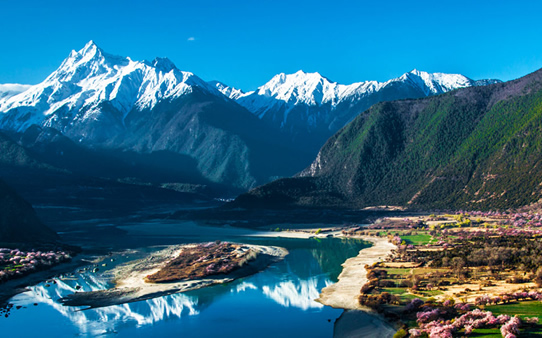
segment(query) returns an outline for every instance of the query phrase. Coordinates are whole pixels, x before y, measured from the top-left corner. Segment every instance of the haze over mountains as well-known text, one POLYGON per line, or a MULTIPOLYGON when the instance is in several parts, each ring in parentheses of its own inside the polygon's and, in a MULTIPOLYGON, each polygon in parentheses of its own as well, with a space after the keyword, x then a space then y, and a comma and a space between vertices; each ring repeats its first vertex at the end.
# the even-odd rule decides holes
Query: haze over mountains
POLYGON ((0 128, 14 141, 47 166, 91 176, 159 185, 169 183, 212 186, 221 191, 242 191, 281 177, 288 177, 305 168, 313 159, 326 139, 374 103, 389 100, 426 97, 460 88, 498 82, 494 80, 474 81, 460 75, 413 71, 383 83, 373 81, 344 85, 333 82, 316 73, 278 74, 256 91, 247 93, 216 82, 205 82, 194 74, 180 70, 167 58, 140 62, 106 53, 91 41, 81 51, 73 51, 57 70, 41 83, 28 88, 8 86, 0 100, 0 128))

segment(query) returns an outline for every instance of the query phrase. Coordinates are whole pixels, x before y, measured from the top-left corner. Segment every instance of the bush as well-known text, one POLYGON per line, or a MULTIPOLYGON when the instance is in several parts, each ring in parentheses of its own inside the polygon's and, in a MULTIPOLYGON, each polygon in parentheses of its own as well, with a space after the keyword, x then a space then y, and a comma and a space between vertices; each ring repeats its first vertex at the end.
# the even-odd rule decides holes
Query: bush
POLYGON ((407 331, 402 328, 400 329, 394 334, 393 338, 402 338, 407 336, 407 331))

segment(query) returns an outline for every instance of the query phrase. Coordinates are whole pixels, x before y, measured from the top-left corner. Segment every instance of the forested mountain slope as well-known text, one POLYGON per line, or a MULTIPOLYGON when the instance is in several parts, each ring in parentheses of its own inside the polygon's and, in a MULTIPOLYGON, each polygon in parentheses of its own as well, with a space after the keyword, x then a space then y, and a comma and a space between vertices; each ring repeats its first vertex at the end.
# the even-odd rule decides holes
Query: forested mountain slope
POLYGON ((415 208, 505 209, 527 205, 540 200, 542 192, 542 69, 517 80, 480 87, 471 87, 424 99, 396 101, 378 104, 367 110, 328 140, 319 153, 315 161, 297 177, 276 181, 240 196, 233 205, 246 206, 303 206, 362 207, 380 205, 397 205, 415 208))

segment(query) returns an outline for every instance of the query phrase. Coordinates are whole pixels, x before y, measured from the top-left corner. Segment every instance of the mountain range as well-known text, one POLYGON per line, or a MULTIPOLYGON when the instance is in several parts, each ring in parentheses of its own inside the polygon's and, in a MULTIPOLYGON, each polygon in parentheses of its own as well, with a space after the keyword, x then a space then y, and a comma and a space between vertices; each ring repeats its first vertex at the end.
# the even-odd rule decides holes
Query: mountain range
POLYGON ((412 71, 398 78, 382 83, 371 81, 345 85, 337 84, 316 73, 278 74, 256 91, 246 93, 217 82, 206 82, 190 72, 180 71, 167 57, 141 62, 106 53, 92 41, 79 51, 72 51, 59 67, 41 83, 33 86, 4 85, 0 90, 0 129, 21 146, 34 152, 46 164, 87 175, 118 179, 128 179, 156 184, 185 183, 213 186, 222 191, 240 192, 280 177, 291 176, 308 165, 329 136, 376 102, 399 99, 425 97, 461 88, 499 82, 495 80, 474 81, 460 75, 412 71), (84 158, 120 158, 125 163, 116 168, 92 172, 96 166, 84 158), (147 168, 144 174, 132 171, 122 177, 122 169, 130 163, 147 168), (87 157, 80 154, 94 154, 87 157))
POLYGON ((422 71, 414 70, 399 77, 384 82, 368 81, 345 85, 334 82, 317 73, 307 73, 300 71, 293 74, 279 74, 255 91, 245 93, 238 89, 232 88, 218 82, 211 83, 220 91, 250 111, 273 128, 278 129, 289 138, 292 144, 312 152, 314 156, 327 139, 353 119, 361 112, 378 102, 410 98, 420 98, 444 93, 456 89, 474 86, 481 86, 501 82, 497 80, 483 80, 475 81, 459 74, 428 73, 422 71))
POLYGON ((303 207, 363 208, 371 206, 399 206, 425 210, 433 208, 479 210, 503 210, 536 204, 542 200, 542 69, 522 78, 504 83, 460 89, 439 95, 415 100, 410 99, 376 104, 362 113, 328 140, 311 165, 294 178, 281 179, 255 189, 239 197, 231 206, 270 207, 303 207))
POLYGON ((193 74, 178 70, 168 59, 158 58, 151 62, 139 62, 105 53, 91 41, 79 52, 73 51, 60 67, 43 82, 19 94, 0 101, 0 128, 9 133, 21 134, 27 132, 33 125, 42 128, 52 128, 78 145, 98 151, 115 150, 139 154, 170 153, 173 162, 178 157, 189 157, 183 162, 195 162, 196 171, 204 178, 198 182, 224 184, 239 189, 244 189, 269 180, 272 175, 287 175, 292 173, 282 171, 280 165, 272 172, 269 165, 278 155, 288 157, 288 149, 282 150, 279 137, 266 129, 260 120, 193 74))

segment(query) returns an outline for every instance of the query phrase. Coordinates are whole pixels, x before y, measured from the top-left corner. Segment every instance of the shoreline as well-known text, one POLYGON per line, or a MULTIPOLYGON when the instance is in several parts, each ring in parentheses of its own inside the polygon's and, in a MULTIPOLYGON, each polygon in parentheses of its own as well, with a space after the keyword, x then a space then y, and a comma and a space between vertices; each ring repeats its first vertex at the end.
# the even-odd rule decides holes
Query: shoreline
POLYGON ((9 303, 10 299, 18 294, 23 293, 29 290, 28 288, 53 278, 61 274, 70 273, 82 266, 87 265, 89 259, 93 258, 93 256, 79 254, 71 259, 71 261, 61 263, 44 270, 34 272, 22 277, 9 280, 0 284, 0 307, 4 306, 9 303))
POLYGON ((369 308, 360 305, 358 299, 361 289, 368 281, 365 265, 370 265, 384 259, 396 246, 388 242, 387 238, 383 238, 368 236, 356 236, 355 238, 362 239, 373 243, 373 246, 361 250, 357 256, 348 259, 342 264, 343 268, 342 272, 338 277, 338 282, 326 287, 321 291, 320 296, 316 301, 322 304, 336 308, 348 310, 366 310, 369 308))

